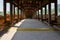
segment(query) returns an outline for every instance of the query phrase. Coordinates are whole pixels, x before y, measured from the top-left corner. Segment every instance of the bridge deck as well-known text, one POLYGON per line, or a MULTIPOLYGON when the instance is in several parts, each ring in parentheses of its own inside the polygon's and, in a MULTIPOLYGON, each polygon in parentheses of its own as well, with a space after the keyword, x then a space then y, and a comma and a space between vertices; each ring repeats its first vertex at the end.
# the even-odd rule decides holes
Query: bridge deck
POLYGON ((26 19, 22 20, 23 21, 16 23, 18 24, 13 25, 16 26, 14 28, 10 30, 11 31, 7 33, 9 34, 6 34, 5 37, 3 35, 2 39, 6 38, 4 39, 9 40, 60 40, 60 31, 53 31, 55 30, 49 31, 17 31, 18 28, 52 28, 52 27, 40 21, 33 19, 26 19), (6 35, 10 35, 8 36, 6 36, 6 35), (17 29, 14 29, 15 28, 17 29), (15 35, 14 36, 14 34, 15 34, 15 35))
MULTIPOLYGON (((17 31, 15 35, 12 40, 60 40, 60 32, 58 31, 17 31)), ((40 21, 32 19, 25 19, 25 21, 17 28, 50 28, 52 27, 48 25, 44 23, 43 23, 40 21)))

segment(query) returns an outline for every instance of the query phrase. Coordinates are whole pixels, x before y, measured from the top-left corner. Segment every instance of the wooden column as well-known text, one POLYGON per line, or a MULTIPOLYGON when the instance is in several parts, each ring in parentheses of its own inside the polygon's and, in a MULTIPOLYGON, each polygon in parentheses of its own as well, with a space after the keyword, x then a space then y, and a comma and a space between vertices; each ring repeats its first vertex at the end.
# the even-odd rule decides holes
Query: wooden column
POLYGON ((39 19, 39 1, 38 3, 38 21, 39 19))
POLYGON ((46 15, 47 11, 46 4, 45 6, 45 18, 46 20, 46 15))
POLYGON ((39 19, 39 9, 38 11, 38 21, 39 19))
POLYGON ((15 3, 14 5, 14 20, 15 18, 15 3))
POLYGON ((19 20, 19 0, 18 1, 18 22, 19 20))
POLYGON ((22 19, 22 8, 21 10, 21 21, 22 19))
POLYGON ((10 10, 11 22, 12 24, 12 0, 10 0, 10 10))
POLYGON ((41 19, 43 22, 43 15, 42 6, 41 9, 41 19))
POLYGON ((37 11, 37 21, 38 19, 38 9, 37 11))
POLYGON ((20 19, 20 7, 19 9, 19 21, 20 19))
POLYGON ((18 8, 18 21, 19 19, 19 6, 18 8))
POLYGON ((4 7, 3 5, 4 15, 4 20, 6 24, 6 0, 2 0, 5 1, 3 3, 4 7))
POLYGON ((19 11, 19 18, 21 21, 21 9, 19 9, 20 13, 19 11))
POLYGON ((48 21, 50 25, 51 23, 51 3, 49 1, 48 8, 49 6, 48 11, 49 9, 48 13, 49 11, 49 16, 48 21))
POLYGON ((36 9, 35 12, 35 18, 37 19, 36 9))
MULTIPOLYGON (((21 6, 21 21, 22 19, 22 11, 23 7, 21 6)), ((22 0, 21 1, 21 5, 22 5, 22 0)))
POLYGON ((57 10, 57 0, 55 0, 55 22, 57 22, 57 13, 58 15, 57 10))
POLYGON ((41 2, 41 21, 43 21, 43 16, 42 5, 42 0, 41 2))
POLYGON ((38 10, 36 8, 36 18, 38 21, 38 10))

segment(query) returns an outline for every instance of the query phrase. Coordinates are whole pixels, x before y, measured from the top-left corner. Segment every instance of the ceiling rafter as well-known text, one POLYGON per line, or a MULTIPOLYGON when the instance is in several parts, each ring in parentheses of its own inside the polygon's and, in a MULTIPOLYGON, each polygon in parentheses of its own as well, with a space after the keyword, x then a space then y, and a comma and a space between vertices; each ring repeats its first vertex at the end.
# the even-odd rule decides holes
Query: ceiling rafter
MULTIPOLYGON (((48 0, 12 0, 15 5, 21 7, 19 8, 29 7, 41 8, 41 5, 43 6, 49 2, 48 0), (19 1, 19 5, 18 3, 19 1), (42 3, 43 4, 41 4, 41 3, 42 3), (40 7, 38 7, 38 6, 39 6, 40 7)), ((10 0, 6 0, 6 2, 10 2, 10 0)), ((54 2, 56 0, 51 0, 51 2, 54 2)))

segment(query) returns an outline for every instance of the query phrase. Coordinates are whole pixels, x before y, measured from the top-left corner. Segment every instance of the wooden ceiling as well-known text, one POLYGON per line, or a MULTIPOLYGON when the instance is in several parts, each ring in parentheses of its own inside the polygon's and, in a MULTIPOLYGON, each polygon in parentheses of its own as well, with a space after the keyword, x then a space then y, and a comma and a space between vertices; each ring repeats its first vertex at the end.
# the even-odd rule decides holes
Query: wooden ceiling
POLYGON ((15 4, 15 6, 19 7, 20 9, 23 9, 23 10, 28 10, 27 12, 25 11, 26 13, 28 13, 28 11, 29 11, 30 13, 33 14, 33 12, 32 11, 36 11, 37 9, 40 9, 42 6, 44 6, 50 2, 54 2, 55 0, 6 0, 6 2, 9 2, 10 3, 11 2, 12 4, 15 4), (31 10, 33 10, 31 11, 31 10))
POLYGON ((8 2, 12 1, 13 4, 15 4, 15 6, 19 6, 20 8, 29 7, 37 8, 41 8, 41 6, 45 6, 44 5, 49 3, 49 1, 54 2, 56 0, 6 0, 6 2, 8 2))

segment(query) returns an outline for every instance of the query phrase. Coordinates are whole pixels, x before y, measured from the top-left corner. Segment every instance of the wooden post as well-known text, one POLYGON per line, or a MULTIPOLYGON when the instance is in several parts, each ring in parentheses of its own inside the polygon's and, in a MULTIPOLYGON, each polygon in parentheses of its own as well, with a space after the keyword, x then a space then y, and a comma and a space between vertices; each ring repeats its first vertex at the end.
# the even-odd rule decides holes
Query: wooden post
POLYGON ((17 9, 18 13, 18 22, 19 20, 19 0, 18 1, 18 11, 17 9))
POLYGON ((37 19, 36 9, 35 12, 35 18, 37 19))
POLYGON ((4 15, 4 20, 6 24, 6 0, 2 0, 5 1, 3 3, 4 7, 3 5, 4 15))
POLYGON ((57 24, 57 0, 55 0, 55 21, 57 24))
POLYGON ((43 16, 42 5, 42 0, 41 2, 41 21, 43 21, 43 16))
POLYGON ((19 6, 18 8, 18 21, 19 19, 19 6))
POLYGON ((19 18, 21 21, 21 8, 19 11, 19 18))
POLYGON ((38 3, 38 21, 39 19, 39 1, 38 3))
MULTIPOLYGON (((21 7, 21 21, 22 19, 22 5, 21 7)), ((21 6, 22 4, 22 0, 21 1, 21 6)))
POLYGON ((46 18, 46 11, 47 9, 45 4, 45 6, 45 20, 46 18))
POLYGON ((10 10, 11 22, 12 24, 12 0, 10 0, 10 10))
POLYGON ((14 20, 15 18, 15 3, 14 5, 14 20))
POLYGON ((22 19, 22 8, 21 10, 21 21, 22 19))
POLYGON ((38 21, 39 19, 39 9, 38 11, 38 21))
POLYGON ((20 7, 19 9, 19 21, 20 19, 20 7))
POLYGON ((48 8, 49 12, 49 16, 48 21, 50 25, 51 23, 51 4, 49 0, 49 10, 48 8))
POLYGON ((38 19, 38 9, 37 11, 37 21, 38 19))
POLYGON ((42 6, 41 9, 41 19, 43 22, 43 15, 42 6))

